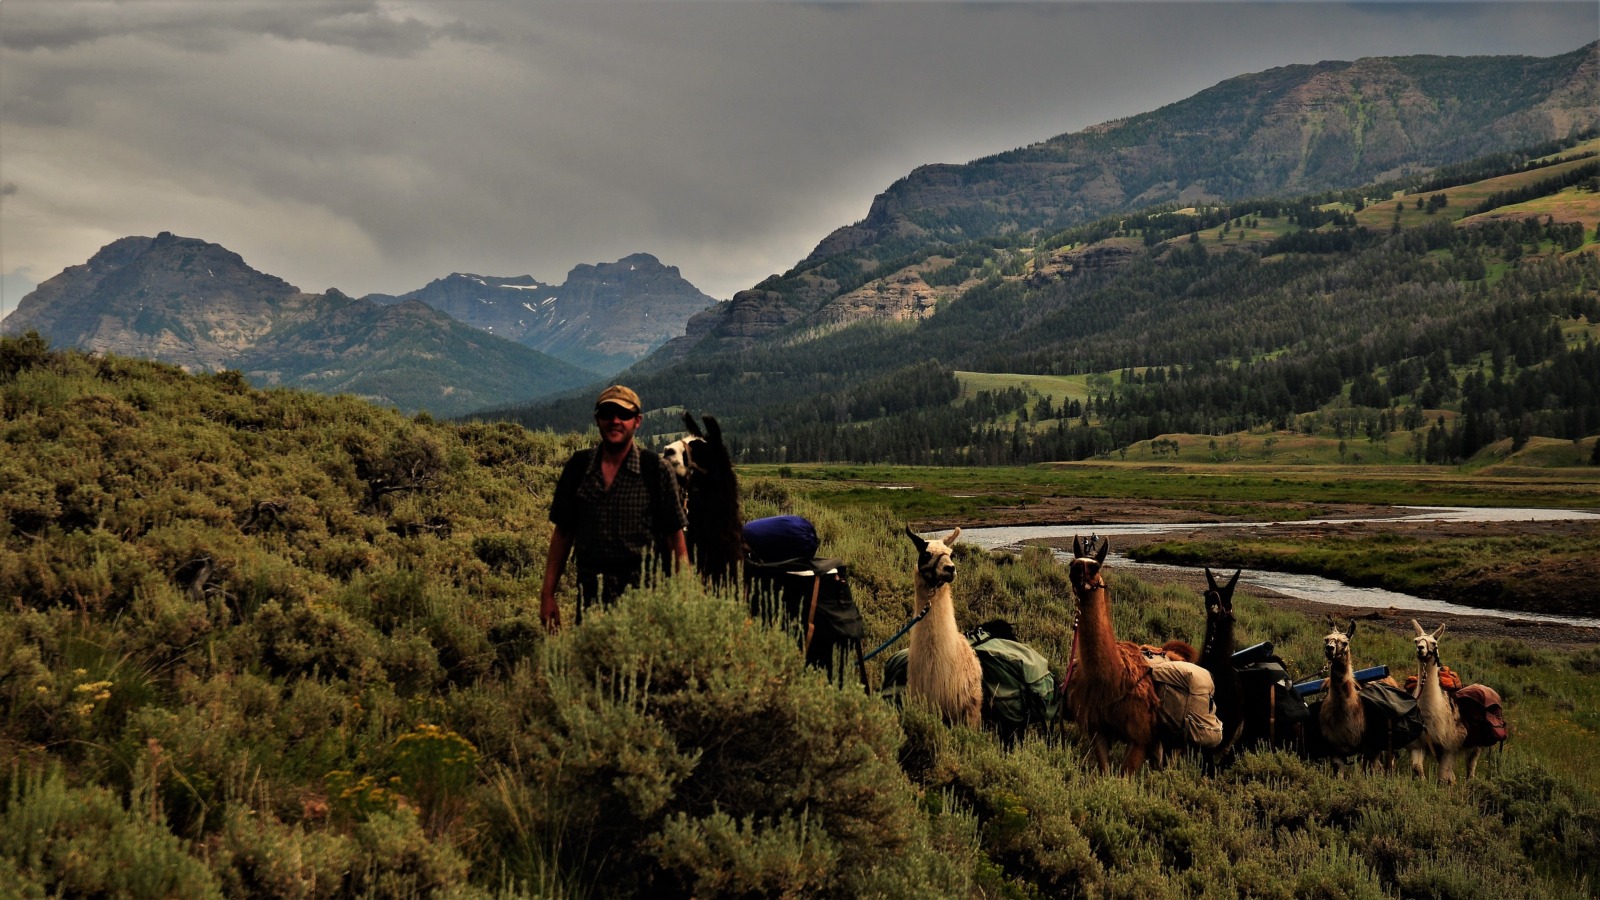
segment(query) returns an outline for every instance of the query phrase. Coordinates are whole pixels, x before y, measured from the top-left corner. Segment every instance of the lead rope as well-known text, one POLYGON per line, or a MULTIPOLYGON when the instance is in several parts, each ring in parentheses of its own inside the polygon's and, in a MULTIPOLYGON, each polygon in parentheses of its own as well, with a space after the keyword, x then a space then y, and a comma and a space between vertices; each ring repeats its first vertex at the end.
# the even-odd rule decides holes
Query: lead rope
POLYGON ((926 616, 931 610, 931 605, 913 618, 903 627, 885 642, 863 657, 861 661, 863 663, 879 654, 897 641, 926 616))
POLYGON ((1075 609, 1072 625, 1073 636, 1061 692, 1065 693, 1067 685, 1070 683, 1074 669, 1076 652, 1078 648, 1079 632, 1079 616, 1075 609))

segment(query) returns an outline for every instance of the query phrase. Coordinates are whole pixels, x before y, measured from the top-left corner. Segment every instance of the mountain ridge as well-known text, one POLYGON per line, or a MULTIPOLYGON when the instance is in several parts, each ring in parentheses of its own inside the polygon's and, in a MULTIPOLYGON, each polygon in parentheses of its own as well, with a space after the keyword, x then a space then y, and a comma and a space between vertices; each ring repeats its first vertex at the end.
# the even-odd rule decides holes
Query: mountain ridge
POLYGON ((921 248, 1010 233, 1057 231, 1098 217, 1164 203, 1194 204, 1353 186, 1566 136, 1600 119, 1600 40, 1554 57, 1376 57, 1285 66, 1231 78, 1172 104, 965 163, 921 165, 876 196, 863 220, 835 229, 792 269, 737 294, 712 321, 697 323, 700 341, 672 341, 634 371, 653 372, 668 368, 695 349, 699 355, 744 349, 822 315, 833 300, 880 274, 883 263, 921 248))
POLYGON ((689 318, 718 303, 682 277, 678 267, 665 265, 649 253, 633 253, 613 263, 580 264, 571 269, 562 285, 543 284, 530 275, 502 277, 457 272, 400 296, 367 295, 382 304, 418 299, 463 321, 595 373, 596 378, 610 376, 683 333, 689 318))
POLYGON ((261 384, 305 387, 327 393, 348 393, 408 411, 426 410, 444 416, 461 415, 483 407, 528 400, 588 383, 594 374, 527 347, 473 328, 416 301, 386 306, 331 290, 321 295, 303 292, 281 279, 252 269, 239 254, 205 241, 162 232, 153 238, 134 236, 111 242, 83 265, 70 267, 29 294, 0 326, 6 335, 37 331, 55 345, 157 359, 195 371, 235 369, 261 384))

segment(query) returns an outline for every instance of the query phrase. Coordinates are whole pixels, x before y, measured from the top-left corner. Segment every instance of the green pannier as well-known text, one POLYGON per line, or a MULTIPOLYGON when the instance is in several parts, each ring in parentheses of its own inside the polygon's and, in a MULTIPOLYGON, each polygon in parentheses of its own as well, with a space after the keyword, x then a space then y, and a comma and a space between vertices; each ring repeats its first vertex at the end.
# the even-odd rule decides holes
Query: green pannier
MULTIPOLYGON (((978 656, 983 673, 983 717, 985 722, 996 726, 1004 737, 1011 738, 1030 725, 1045 726, 1056 718, 1059 709, 1058 680, 1044 656, 1025 644, 1014 640, 992 636, 982 627, 965 634, 978 656)), ((906 682, 906 649, 887 657, 884 667, 883 696, 898 704, 902 698, 906 682)))

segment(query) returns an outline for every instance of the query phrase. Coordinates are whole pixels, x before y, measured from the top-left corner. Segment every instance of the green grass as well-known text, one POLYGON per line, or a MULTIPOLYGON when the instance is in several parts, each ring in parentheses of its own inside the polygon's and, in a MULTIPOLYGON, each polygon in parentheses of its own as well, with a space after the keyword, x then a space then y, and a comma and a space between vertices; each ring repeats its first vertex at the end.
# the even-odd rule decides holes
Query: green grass
POLYGON ((1052 404, 1058 405, 1064 400, 1088 400, 1091 394, 1087 384, 1088 375, 1052 376, 956 371, 955 375, 961 383, 961 399, 968 399, 980 391, 994 392, 1014 388, 1030 389, 1051 399, 1052 404))
POLYGON ((801 464, 745 466, 750 475, 774 478, 796 493, 846 506, 881 506, 911 519, 983 522, 985 507, 1021 507, 1050 498, 1134 499, 1160 502, 1175 508, 1263 509, 1265 504, 1294 504, 1306 507, 1339 503, 1507 507, 1521 506, 1590 509, 1600 507, 1600 468, 1588 466, 1555 470, 1559 475, 1535 471, 1504 474, 1477 474, 1452 467, 1403 465, 1305 466, 1288 459, 1256 464, 1217 464, 1185 461, 1189 453, 1181 450, 1179 460, 1166 462, 1109 462, 1061 463, 1022 467, 934 467, 801 464))

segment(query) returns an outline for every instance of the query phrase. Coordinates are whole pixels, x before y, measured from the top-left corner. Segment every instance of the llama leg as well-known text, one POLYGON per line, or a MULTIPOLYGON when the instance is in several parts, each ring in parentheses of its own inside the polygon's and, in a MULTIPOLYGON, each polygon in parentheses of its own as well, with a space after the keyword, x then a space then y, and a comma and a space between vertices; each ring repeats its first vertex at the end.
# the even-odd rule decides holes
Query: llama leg
POLYGON ((1441 749, 1439 755, 1439 783, 1452 786, 1455 782, 1454 759, 1455 753, 1441 749))
MULTIPOLYGON (((1136 743, 1130 743, 1129 747, 1124 759, 1122 769, 1124 775, 1131 775, 1136 773, 1144 763, 1147 753, 1144 747, 1136 743)), ((1155 756, 1159 762, 1160 750, 1158 746, 1155 756)))
POLYGON ((1477 765, 1482 748, 1473 747, 1467 750, 1466 755, 1467 765, 1466 778, 1470 780, 1474 778, 1477 765))
POLYGON ((1425 751, 1418 747, 1413 747, 1410 751, 1412 769, 1414 777, 1419 778, 1425 778, 1425 751))
POLYGON ((1095 733, 1091 739, 1091 748, 1098 764, 1099 770, 1103 775, 1110 772, 1110 758, 1108 741, 1103 734, 1095 733))

